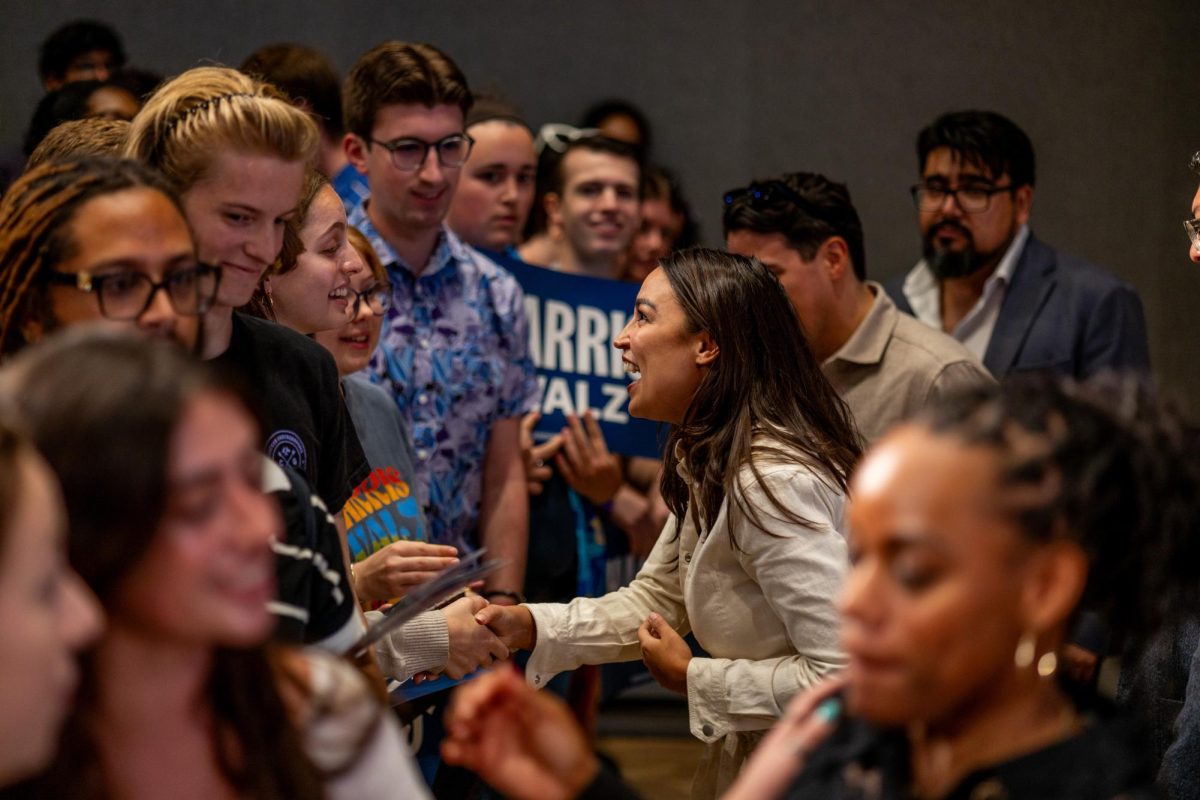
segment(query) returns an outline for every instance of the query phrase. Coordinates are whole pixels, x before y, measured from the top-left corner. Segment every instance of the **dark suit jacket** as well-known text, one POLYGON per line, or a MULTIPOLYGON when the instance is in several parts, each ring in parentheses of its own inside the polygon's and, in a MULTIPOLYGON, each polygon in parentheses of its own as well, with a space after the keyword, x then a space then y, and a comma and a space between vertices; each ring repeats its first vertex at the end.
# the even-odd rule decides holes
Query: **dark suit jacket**
MULTIPOLYGON (((984 358, 984 365, 998 380, 1013 372, 1047 370, 1080 380, 1105 370, 1133 371, 1149 375, 1150 369, 1146 327, 1141 303, 1133 287, 1103 269, 1040 242, 1031 234, 1018 260, 984 358)), ((902 291, 904 274, 888 282, 885 288, 900 309, 912 315, 912 308, 902 291)))

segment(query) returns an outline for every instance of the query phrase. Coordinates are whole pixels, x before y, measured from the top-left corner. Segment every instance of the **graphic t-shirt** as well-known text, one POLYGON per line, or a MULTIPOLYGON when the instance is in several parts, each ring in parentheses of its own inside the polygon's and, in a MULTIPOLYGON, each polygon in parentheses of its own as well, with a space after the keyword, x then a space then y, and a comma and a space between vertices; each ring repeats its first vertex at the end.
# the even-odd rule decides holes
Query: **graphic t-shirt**
POLYGON ((426 520, 414 489, 412 453, 403 418, 389 393, 363 376, 356 375, 345 378, 342 383, 347 406, 370 466, 370 475, 357 486, 343 510, 352 562, 358 562, 391 543, 402 540, 424 541, 428 539, 426 520))
POLYGON ((235 312, 230 346, 211 363, 222 369, 229 369, 259 393, 266 424, 266 454, 277 462, 301 473, 330 510, 339 510, 370 471, 340 390, 336 365, 328 351, 312 340, 283 326, 235 312))

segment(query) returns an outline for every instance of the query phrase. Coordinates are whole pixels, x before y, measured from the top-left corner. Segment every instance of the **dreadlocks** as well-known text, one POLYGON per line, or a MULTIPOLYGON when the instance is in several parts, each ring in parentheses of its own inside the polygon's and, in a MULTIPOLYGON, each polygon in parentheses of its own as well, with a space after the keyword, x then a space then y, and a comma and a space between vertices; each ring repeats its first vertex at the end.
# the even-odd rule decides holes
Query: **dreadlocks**
POLYGON ((28 343, 23 329, 31 321, 52 322, 42 275, 74 254, 70 226, 79 208, 92 199, 131 188, 146 187, 161 191, 182 211, 177 197, 166 181, 153 170, 129 160, 88 157, 46 163, 26 173, 13 184, 0 202, 0 356, 8 356, 28 343))
POLYGON ((922 421, 935 433, 956 437, 968 445, 991 448, 1001 457, 1001 486, 1007 492, 1009 511, 1027 537, 1043 541, 1059 536, 1074 539, 1090 558, 1089 578, 1081 606, 1102 613, 1118 638, 1136 647, 1147 634, 1200 608, 1200 539, 1195 535, 1200 523, 1200 467, 1194 457, 1196 436, 1170 404, 1161 401, 1137 379, 1106 376, 1077 385, 1046 376, 1022 377, 950 400, 923 414, 922 421))

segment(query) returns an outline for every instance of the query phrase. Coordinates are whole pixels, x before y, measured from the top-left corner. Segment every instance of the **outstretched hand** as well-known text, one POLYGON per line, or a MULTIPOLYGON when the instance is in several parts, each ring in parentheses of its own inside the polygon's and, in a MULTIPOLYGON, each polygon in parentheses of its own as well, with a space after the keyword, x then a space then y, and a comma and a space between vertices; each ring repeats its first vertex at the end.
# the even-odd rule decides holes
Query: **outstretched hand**
POLYGON ((479 624, 487 626, 510 651, 533 649, 536 642, 536 632, 532 614, 523 606, 506 606, 491 604, 475 613, 475 619, 479 624))
POLYGON ((489 607, 487 600, 477 596, 465 596, 441 609, 447 623, 448 641, 448 658, 443 670, 448 677, 457 680, 479 668, 486 668, 509 657, 511 651, 494 633, 476 619, 476 615, 489 607))
POLYGON ((845 685, 844 677, 835 676, 794 697, 781 718, 759 744, 722 800, 758 800, 781 797, 805 765, 808 756, 832 731, 841 712, 841 701, 834 697, 845 685))
POLYGON ((575 797, 594 779, 599 767, 585 736, 567 707, 555 696, 530 688, 512 666, 503 666, 456 689, 446 716, 446 738, 442 744, 442 756, 448 763, 461 765, 480 775, 487 783, 514 800, 564 800, 575 797))

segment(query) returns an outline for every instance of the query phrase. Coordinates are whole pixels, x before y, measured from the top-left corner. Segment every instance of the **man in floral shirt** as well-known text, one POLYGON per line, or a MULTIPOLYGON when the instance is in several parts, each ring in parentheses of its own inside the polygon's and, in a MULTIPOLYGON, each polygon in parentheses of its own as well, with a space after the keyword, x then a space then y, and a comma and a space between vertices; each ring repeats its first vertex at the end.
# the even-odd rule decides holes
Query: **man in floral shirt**
POLYGON ((538 389, 528 345, 528 328, 521 289, 509 273, 456 237, 442 224, 472 143, 464 130, 464 118, 472 99, 463 74, 447 56, 430 45, 387 42, 362 55, 347 79, 344 97, 347 133, 343 144, 351 164, 370 180, 371 196, 354 207, 349 222, 365 233, 388 270, 394 293, 380 343, 369 368, 372 379, 390 389, 410 427, 419 497, 427 512, 432 540, 468 550, 481 546, 508 564, 489 579, 486 595, 492 602, 516 602, 522 586, 528 534, 528 501, 519 441, 520 416, 537 407, 538 389))

